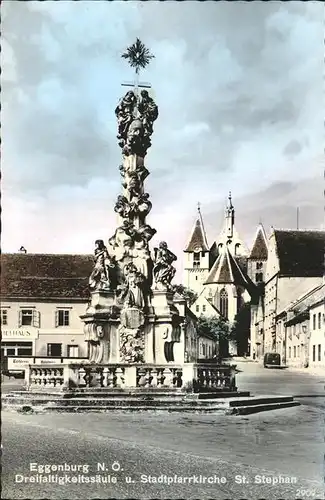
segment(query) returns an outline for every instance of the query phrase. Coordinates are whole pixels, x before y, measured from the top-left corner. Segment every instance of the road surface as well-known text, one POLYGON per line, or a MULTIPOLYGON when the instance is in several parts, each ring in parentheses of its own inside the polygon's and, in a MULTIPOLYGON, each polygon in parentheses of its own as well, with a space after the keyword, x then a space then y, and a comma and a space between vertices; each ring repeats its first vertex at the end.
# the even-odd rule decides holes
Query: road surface
POLYGON ((2 497, 8 499, 56 499, 163 498, 208 498, 237 500, 244 498, 275 500, 282 498, 323 498, 323 415, 317 408, 302 406, 243 417, 215 415, 153 413, 61 414, 30 415, 2 412, 3 455, 2 460, 2 497), (31 482, 30 477, 41 479, 37 471, 43 476, 70 478, 67 484, 31 482), (79 465, 79 472, 58 471, 52 469, 59 465, 66 468, 79 465), (108 478, 108 483, 85 483, 96 475, 108 478), (42 470, 43 465, 53 467, 50 471, 42 470), (152 481, 172 481, 169 485, 152 481), (114 472, 113 467, 122 469, 114 472), (280 484, 275 481, 288 481, 280 484), (73 484, 72 475, 77 482, 73 484))

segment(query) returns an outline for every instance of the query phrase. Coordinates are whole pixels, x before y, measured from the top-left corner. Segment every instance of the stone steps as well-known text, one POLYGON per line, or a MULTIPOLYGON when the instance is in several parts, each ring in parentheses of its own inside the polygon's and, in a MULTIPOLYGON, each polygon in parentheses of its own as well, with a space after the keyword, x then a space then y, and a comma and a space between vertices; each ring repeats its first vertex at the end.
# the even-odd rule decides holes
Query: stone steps
POLYGON ((250 404, 251 405, 230 407, 226 410, 226 415, 247 415, 265 411, 268 411, 297 406, 301 404, 297 401, 292 401, 285 402, 267 403, 254 405, 250 404))
POLYGON ((179 393, 174 397, 156 393, 146 394, 142 392, 125 394, 120 393, 110 394, 106 393, 104 397, 96 397, 99 393, 92 392, 76 393, 70 398, 71 394, 63 393, 49 394, 30 392, 20 392, 10 393, 2 398, 2 409, 21 411, 70 412, 84 412, 95 411, 102 412, 118 410, 123 411, 138 411, 197 412, 208 413, 221 411, 230 415, 245 415, 265 411, 296 406, 301 404, 289 396, 268 396, 250 397, 237 395, 233 397, 206 398, 200 399, 191 397, 196 395, 179 393))

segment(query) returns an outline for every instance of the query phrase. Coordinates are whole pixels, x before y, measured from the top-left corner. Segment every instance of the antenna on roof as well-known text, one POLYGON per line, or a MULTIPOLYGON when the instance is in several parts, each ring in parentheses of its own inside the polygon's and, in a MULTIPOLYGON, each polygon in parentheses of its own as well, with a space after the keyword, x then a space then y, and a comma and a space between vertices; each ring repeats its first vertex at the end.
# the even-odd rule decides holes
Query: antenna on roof
POLYGON ((21 246, 19 250, 20 253, 22 253, 26 254, 27 252, 27 251, 24 246, 21 246))

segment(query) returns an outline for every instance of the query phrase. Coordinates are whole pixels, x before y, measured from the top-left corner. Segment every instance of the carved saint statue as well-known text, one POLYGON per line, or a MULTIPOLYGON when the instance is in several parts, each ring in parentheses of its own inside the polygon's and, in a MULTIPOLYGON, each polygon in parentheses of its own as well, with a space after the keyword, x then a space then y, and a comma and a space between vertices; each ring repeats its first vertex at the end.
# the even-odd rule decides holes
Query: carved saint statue
POLYGON ((95 264, 93 270, 89 279, 89 287, 93 290, 97 290, 110 289, 111 280, 110 279, 110 269, 114 268, 115 264, 114 259, 110 257, 104 244, 103 240, 96 240, 95 245, 95 264))
POLYGON ((141 94, 141 99, 138 106, 138 110, 140 115, 139 117, 143 124, 146 135, 150 136, 153 132, 153 122, 157 119, 158 115, 158 107, 154 101, 149 95, 148 91, 142 89, 141 94))
POLYGON ((155 284, 163 288, 168 289, 170 288, 170 284, 175 274, 176 270, 172 264, 178 258, 168 249, 166 241, 159 244, 159 248, 154 248, 155 254, 153 272, 155 284))
POLYGON ((124 267, 125 284, 118 287, 117 294, 120 301, 123 301, 123 309, 131 308, 135 308, 142 309, 145 305, 145 301, 142 287, 144 282, 145 278, 141 272, 139 272, 135 265, 131 262, 124 267))
POLYGON ((130 125, 134 118, 134 112, 136 105, 136 97, 133 91, 128 91, 124 97, 120 101, 115 111, 117 117, 118 123, 118 139, 120 139, 120 145, 123 146, 127 138, 128 129, 130 125))

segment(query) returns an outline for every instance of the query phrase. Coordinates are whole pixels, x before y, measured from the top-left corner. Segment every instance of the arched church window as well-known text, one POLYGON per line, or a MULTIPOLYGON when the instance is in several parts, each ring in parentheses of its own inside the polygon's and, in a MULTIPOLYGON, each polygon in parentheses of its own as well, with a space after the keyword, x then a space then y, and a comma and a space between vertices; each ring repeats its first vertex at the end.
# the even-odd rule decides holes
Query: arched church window
POLYGON ((238 255, 239 254, 240 244, 241 243, 236 243, 235 246, 235 255, 238 255))
POLYGON ((223 288, 220 292, 220 308, 219 308, 221 315, 228 319, 228 294, 226 290, 224 289, 223 288))

